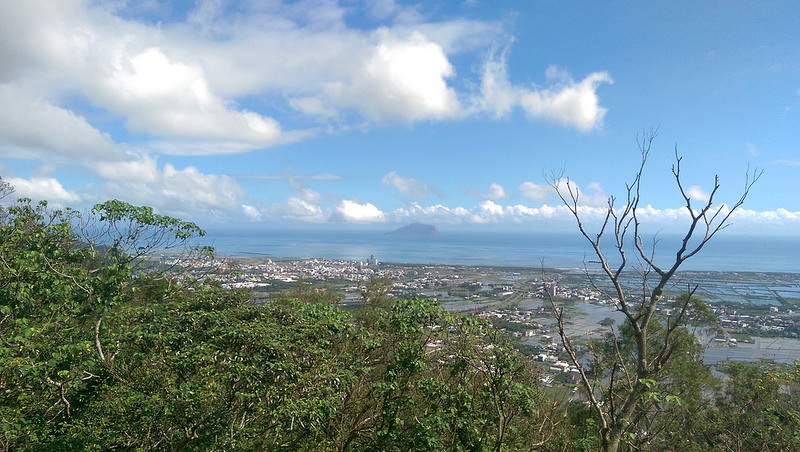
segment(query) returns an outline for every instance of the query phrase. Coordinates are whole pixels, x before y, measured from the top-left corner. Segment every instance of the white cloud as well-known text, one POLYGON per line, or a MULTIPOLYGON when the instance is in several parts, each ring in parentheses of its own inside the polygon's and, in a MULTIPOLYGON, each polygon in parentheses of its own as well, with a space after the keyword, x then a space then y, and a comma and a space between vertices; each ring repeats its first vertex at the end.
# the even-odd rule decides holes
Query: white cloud
POLYGON ((276 121, 248 111, 231 111, 220 98, 211 92, 200 66, 171 61, 160 48, 151 47, 137 54, 119 56, 100 86, 104 88, 93 95, 104 105, 126 116, 131 129, 161 136, 176 136, 187 138, 238 140, 261 146, 273 144, 280 139, 281 131, 276 121))
POLYGON ((370 121, 414 121, 455 117, 461 113, 457 92, 446 83, 456 76, 448 55, 467 49, 475 50, 496 38, 498 26, 476 21, 459 20, 430 23, 410 12, 413 8, 394 8, 397 20, 394 25, 373 30, 350 29, 346 26, 343 9, 334 3, 308 5, 309 2, 298 2, 306 5, 304 12, 287 16, 286 5, 277 6, 276 11, 251 11, 247 18, 225 24, 225 34, 237 39, 216 40, 183 32, 181 41, 163 46, 168 55, 183 55, 202 66, 210 87, 218 94, 237 97, 258 94, 274 95, 287 100, 290 107, 316 119, 343 121, 347 112, 354 112, 370 121), (312 14, 311 11, 330 11, 324 14, 312 14))
POLYGON ((53 178, 34 177, 30 179, 25 179, 12 177, 2 179, 13 186, 15 190, 14 197, 18 198, 27 197, 36 200, 46 200, 58 203, 76 203, 81 201, 81 197, 77 194, 64 188, 60 182, 53 178))
MULTIPOLYGON (((26 30, 5 40, 0 30, 0 40, 10 44, 7 52, 0 52, 0 65, 12 68, 6 73, 46 99, 31 105, 50 104, 50 108, 69 108, 60 104, 63 98, 87 97, 96 106, 120 115, 132 130, 154 136, 236 141, 249 144, 250 149, 284 142, 283 133, 275 120, 247 110, 237 110, 232 102, 223 98, 210 87, 203 68, 183 52, 175 50, 177 57, 165 50, 161 44, 177 42, 174 29, 167 27, 153 27, 112 16, 114 9, 105 4, 90 5, 82 2, 41 3, 33 0, 13 7, 0 7, 0 29, 14 29, 22 24, 26 30)), ((46 123, 39 123, 40 127, 51 127, 46 123)))
MULTIPOLYGON (((574 217, 565 205, 544 205, 533 207, 521 204, 503 205, 490 200, 485 200, 472 207, 450 207, 440 204, 423 206, 415 202, 386 214, 386 221, 398 223, 413 221, 436 224, 459 225, 514 225, 535 230, 559 230, 576 231, 574 217)), ((781 233, 787 229, 800 227, 800 212, 794 212, 783 209, 777 209, 773 211, 756 211, 744 209, 738 209, 731 218, 732 229, 740 233, 756 231, 760 233, 781 233)), ((647 232, 684 233, 690 219, 686 206, 671 208, 656 208, 651 205, 638 208, 638 217, 642 224, 643 230, 647 232)), ((607 213, 607 206, 597 206, 581 205, 578 210, 584 225, 590 233, 597 233, 607 213)), ((721 204, 722 216, 727 212, 727 207, 721 204)), ((617 206, 617 214, 621 213, 624 206, 617 206)))
POLYGON ((240 213, 241 200, 247 197, 245 193, 232 177, 221 175, 205 174, 190 166, 179 170, 167 162, 161 170, 154 166, 142 165, 140 179, 122 178, 118 181, 107 182, 97 189, 86 189, 84 198, 96 200, 115 198, 136 204, 153 206, 158 211, 182 217, 206 216, 214 212, 240 213))
POLYGON ((490 60, 485 63, 481 89, 482 98, 477 101, 483 110, 491 112, 497 117, 505 116, 518 104, 531 118, 540 119, 588 131, 600 127, 607 110, 599 105, 597 90, 601 83, 614 83, 607 72, 597 72, 590 74, 577 84, 566 71, 555 66, 549 66, 545 73, 548 83, 546 87, 527 87, 514 86, 509 82, 506 67, 505 52, 499 58, 490 60))
POLYGON ((608 205, 609 196, 604 190, 599 182, 592 182, 587 185, 585 189, 581 189, 579 184, 574 181, 560 180, 562 181, 557 181, 556 189, 562 191, 566 198, 570 200, 570 196, 566 183, 570 183, 569 189, 578 194, 578 205, 584 207, 600 207, 604 208, 608 205))
MULTIPOLYGON (((125 3, 47 2, 32 0, 19 4, 0 6, 0 40, 6 44, 0 52, 0 80, 25 79, 41 93, 79 95, 90 99, 96 106, 117 113, 132 130, 159 137, 242 142, 252 149, 308 137, 287 132, 268 114, 237 107, 238 99, 252 97, 284 100, 288 106, 312 118, 341 121, 343 110, 353 109, 370 120, 412 121, 460 117, 465 114, 458 99, 471 93, 458 93, 447 82, 457 78, 450 57, 458 53, 480 51, 507 39, 501 23, 458 19, 430 23, 413 8, 385 1, 372 5, 375 16, 394 19, 392 26, 370 30, 347 28, 348 7, 332 2, 304 1, 293 3, 247 3, 238 6, 242 14, 224 14, 228 6, 220 1, 201 1, 183 23, 168 21, 154 25, 120 17, 117 12, 140 7, 125 3)), ((576 110, 598 119, 604 110, 587 113, 594 85, 607 79, 589 76, 583 83, 562 82, 563 88, 577 90, 573 97, 549 91, 555 105, 546 116, 570 108, 559 99, 577 97, 582 107, 576 110)), ((513 92, 516 105, 527 91, 509 88, 503 60, 488 65, 483 84, 489 84, 492 74, 500 75, 501 93, 513 92)), ((509 103, 487 94, 493 107, 509 103)), ((591 118, 575 123, 583 128, 591 118)), ((219 152, 232 152, 226 144, 219 152)))
POLYGON ((487 198, 494 200, 500 200, 505 199, 508 197, 503 187, 494 182, 490 184, 487 194, 487 198))
POLYGON ((599 182, 592 182, 587 185, 587 191, 581 192, 581 204, 588 206, 601 207, 605 208, 608 204, 609 196, 604 190, 599 182))
POLYGON ((502 206, 491 201, 486 200, 480 203, 477 208, 477 211, 492 216, 503 215, 503 210, 502 206))
POLYGON ((296 218, 304 218, 313 220, 321 218, 322 212, 321 207, 308 200, 297 197, 290 197, 286 203, 287 210, 290 216, 296 218))
POLYGON ((292 108, 307 115, 317 117, 324 119, 337 119, 340 115, 338 110, 324 104, 320 98, 316 97, 299 97, 295 98, 289 99, 289 103, 292 108))
POLYGON ((90 161, 95 159, 114 160, 122 158, 122 154, 116 148, 114 143, 108 135, 100 132, 90 125, 85 118, 69 110, 53 105, 28 90, 12 84, 0 84, 0 128, 0 139, 13 143, 22 148, 28 148, 32 154, 48 156, 45 160, 51 160, 56 156, 72 160, 90 161))
POLYGON ((27 91, 11 85, 0 85, 0 103, 8 107, 0 110, 0 137, 16 147, 0 146, 0 155, 39 160, 47 162, 37 174, 46 176, 59 166, 77 166, 90 170, 106 181, 100 190, 90 187, 82 188, 78 192, 66 189, 57 179, 48 177, 35 177, 28 180, 16 178, 13 182, 18 188, 18 195, 64 203, 99 201, 114 197, 135 203, 151 205, 161 210, 186 215, 201 214, 209 208, 233 210, 244 193, 235 181, 228 177, 203 174, 191 166, 179 171, 172 164, 166 164, 159 170, 156 159, 133 149, 124 151, 105 134, 97 130, 82 117, 67 109, 53 105, 27 91))
POLYGON ((483 199, 498 200, 502 200, 508 198, 508 196, 503 186, 493 181, 489 186, 486 192, 479 191, 469 188, 465 188, 461 191, 470 196, 483 199))
POLYGON ((105 161, 99 160, 88 165, 99 175, 107 180, 145 183, 151 183, 157 181, 159 177, 159 173, 156 160, 146 156, 139 156, 134 154, 129 156, 129 160, 123 161, 105 161))
POLYGON ((539 184, 527 181, 521 184, 517 187, 524 197, 533 201, 542 202, 546 201, 552 192, 552 187, 546 184, 539 184))
POLYGON ((241 204, 242 210, 246 217, 248 217, 251 221, 255 221, 260 220, 262 216, 260 211, 255 207, 251 205, 245 204, 241 204))
POLYGON ((324 221, 325 217, 320 206, 311 201, 298 196, 292 196, 283 203, 279 204, 275 204, 268 209, 270 215, 277 218, 294 221, 315 222, 319 222, 324 221))
POLYGON ((322 201, 321 195, 317 192, 309 188, 305 187, 298 188, 298 197, 303 200, 316 205, 320 204, 322 201))
POLYGON ((771 211, 756 211, 745 209, 738 209, 732 216, 734 221, 739 222, 753 223, 757 225, 772 224, 785 227, 790 225, 795 226, 800 226, 800 211, 794 212, 781 208, 771 211))
POLYGON ((688 210, 684 207, 658 209, 648 204, 645 208, 638 208, 637 215, 644 224, 650 224, 654 225, 659 224, 668 224, 677 222, 681 220, 685 220, 689 218, 688 210))
POLYGON ((294 190, 295 194, 282 203, 273 204, 268 210, 269 214, 276 218, 294 221, 315 222, 320 222, 325 221, 326 217, 323 212, 322 204, 323 202, 323 197, 313 189, 303 186, 302 179, 320 179, 329 180, 338 178, 338 176, 321 174, 322 175, 311 175, 301 176, 295 175, 283 176, 273 176, 267 175, 268 178, 276 178, 280 179, 287 178, 290 187, 294 190))
POLYGON ((519 101, 520 89, 512 87, 508 79, 506 57, 507 48, 498 59, 490 59, 485 63, 483 76, 481 83, 481 93, 482 97, 479 101, 482 109, 494 113, 495 117, 502 117, 509 113, 519 101))
POLYGON ((359 74, 350 86, 335 94, 344 95, 360 109, 365 115, 375 120, 394 120, 413 121, 423 119, 441 119, 459 115, 461 109, 455 91, 447 86, 446 79, 454 75, 453 68, 440 45, 431 41, 424 35, 416 31, 407 36, 395 36, 389 29, 383 28, 376 32, 377 42, 359 74))
MULTIPOLYGON (((614 82, 606 72, 597 72, 589 75, 577 84, 568 76, 563 76, 554 84, 550 87, 542 90, 532 90, 522 93, 520 100, 520 104, 529 115, 565 125, 575 126, 579 129, 586 131, 596 128, 601 125, 607 109, 599 106, 599 101, 596 91, 600 84, 614 82)), ((548 69, 548 75, 553 67, 548 69)))
POLYGON ((693 200, 703 202, 708 202, 710 195, 699 186, 697 185, 693 185, 686 190, 686 194, 693 200))
POLYGON ((343 200, 336 208, 332 218, 337 221, 364 223, 382 222, 386 219, 384 213, 371 203, 361 203, 351 200, 343 200))
POLYGON ((425 198, 433 194, 442 197, 442 194, 439 190, 425 182, 412 178, 400 176, 394 171, 393 171, 386 174, 382 179, 383 184, 394 188, 400 192, 417 198, 425 198))

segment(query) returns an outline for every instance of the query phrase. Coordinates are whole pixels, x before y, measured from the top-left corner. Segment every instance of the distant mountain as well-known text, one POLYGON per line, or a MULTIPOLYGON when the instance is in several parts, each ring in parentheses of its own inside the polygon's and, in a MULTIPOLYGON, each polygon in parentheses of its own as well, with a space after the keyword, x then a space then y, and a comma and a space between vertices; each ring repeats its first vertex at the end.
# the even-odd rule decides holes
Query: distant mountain
POLYGON ((431 236, 438 235, 439 232, 436 226, 422 223, 413 223, 387 233, 387 235, 402 236, 431 236))

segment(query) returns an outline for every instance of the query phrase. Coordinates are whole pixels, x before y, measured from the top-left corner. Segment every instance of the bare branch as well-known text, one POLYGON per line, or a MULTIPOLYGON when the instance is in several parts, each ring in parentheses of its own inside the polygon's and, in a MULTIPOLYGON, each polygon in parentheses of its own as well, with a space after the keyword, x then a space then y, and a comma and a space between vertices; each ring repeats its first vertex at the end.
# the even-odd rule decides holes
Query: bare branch
MULTIPOLYGON (((545 285, 545 292, 551 306, 554 315, 557 321, 559 333, 564 347, 569 356, 572 363, 578 370, 581 378, 581 382, 583 386, 592 408, 597 414, 604 428, 608 427, 609 420, 604 412, 602 405, 595 395, 595 390, 587 375, 583 366, 579 361, 564 326, 563 315, 563 308, 556 307, 555 302, 552 295, 545 285)), ((544 277, 544 269, 542 271, 544 277)))
MULTIPOLYGON (((47 383, 56 387, 59 389, 59 403, 63 404, 66 412, 66 417, 69 419, 71 416, 71 406, 70 402, 66 399, 66 391, 63 383, 54 381, 50 377, 46 376, 45 380, 47 383)), ((56 418, 61 412, 58 412, 48 423, 56 418)))

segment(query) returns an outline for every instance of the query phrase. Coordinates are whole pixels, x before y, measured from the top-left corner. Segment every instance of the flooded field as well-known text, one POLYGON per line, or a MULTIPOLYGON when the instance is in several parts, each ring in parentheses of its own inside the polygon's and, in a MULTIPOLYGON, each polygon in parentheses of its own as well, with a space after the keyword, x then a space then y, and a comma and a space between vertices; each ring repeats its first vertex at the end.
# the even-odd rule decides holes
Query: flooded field
MULTIPOLYGON (((753 337, 754 343, 740 343, 736 345, 716 345, 711 336, 697 332, 701 340, 706 343, 707 348, 703 355, 703 359, 706 364, 713 365, 726 360, 754 362, 752 361, 769 360, 781 363, 792 363, 796 360, 800 360, 800 339, 782 338, 753 337)), ((602 305, 586 303, 577 303, 571 306, 575 313, 569 315, 565 323, 567 333, 571 336, 578 338, 595 338, 600 337, 610 331, 609 327, 599 324, 605 319, 612 319, 616 330, 625 320, 625 316, 610 305, 602 305)), ((552 316, 542 316, 535 319, 543 324, 555 328, 555 322, 552 316)), ((543 305, 541 300, 528 300, 523 309, 537 309, 543 305)))
POLYGON ((704 362, 711 365, 716 364, 721 361, 729 360, 736 361, 749 361, 770 360, 781 363, 792 363, 796 360, 800 360, 800 340, 791 338, 772 338, 754 337, 754 343, 750 344, 745 344, 741 343, 735 346, 721 345, 722 346, 711 345, 707 348, 703 356, 704 362))

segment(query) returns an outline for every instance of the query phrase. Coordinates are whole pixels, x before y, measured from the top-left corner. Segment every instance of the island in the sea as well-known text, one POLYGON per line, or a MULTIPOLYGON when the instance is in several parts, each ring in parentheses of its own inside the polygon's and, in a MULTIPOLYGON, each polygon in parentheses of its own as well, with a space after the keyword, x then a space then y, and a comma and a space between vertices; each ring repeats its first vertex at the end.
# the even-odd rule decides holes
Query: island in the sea
POLYGON ((387 233, 387 235, 400 236, 431 236, 438 235, 439 232, 435 225, 419 223, 413 223, 387 233))

